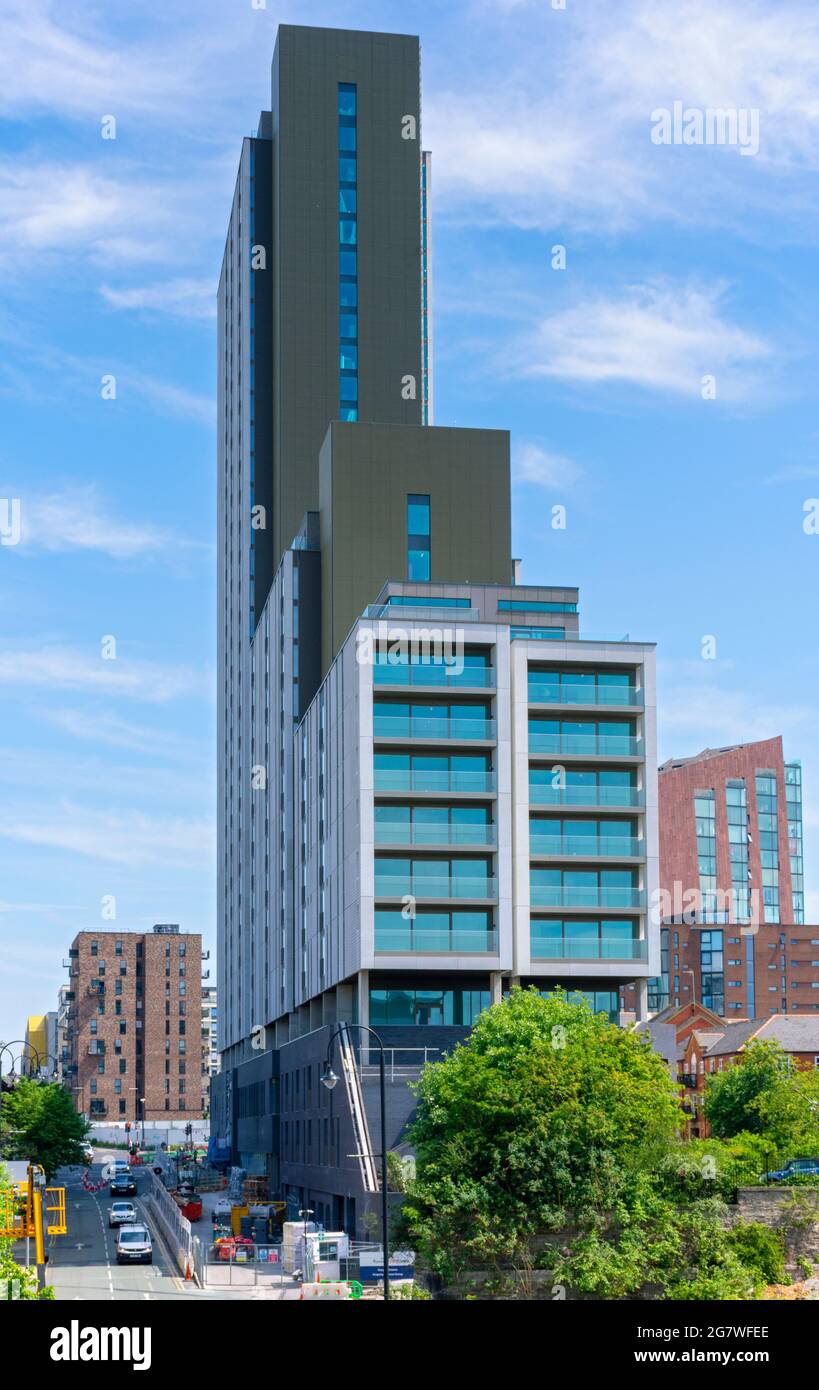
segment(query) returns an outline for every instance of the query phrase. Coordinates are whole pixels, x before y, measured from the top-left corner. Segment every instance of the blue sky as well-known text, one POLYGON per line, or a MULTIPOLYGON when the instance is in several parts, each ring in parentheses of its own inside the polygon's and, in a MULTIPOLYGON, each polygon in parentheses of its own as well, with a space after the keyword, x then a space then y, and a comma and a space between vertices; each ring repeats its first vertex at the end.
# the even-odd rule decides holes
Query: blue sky
POLYGON ((527 582, 580 584, 584 630, 658 641, 661 756, 780 733, 806 772, 806 876, 812 920, 819 920, 819 734, 816 727, 817 647, 807 618, 815 600, 819 537, 803 531, 804 502, 819 495, 816 228, 819 223, 819 13, 812 4, 747 0, 589 0, 554 10, 549 0, 336 4, 142 0, 138 7, 42 0, 6 0, 0 18, 0 497, 22 499, 21 542, 0 547, 0 932, 0 1036, 20 1036, 27 1014, 53 1007, 66 948, 77 929, 99 927, 102 898, 113 894, 122 928, 174 920, 214 941, 215 286, 240 142, 267 103, 275 27, 281 21, 420 33, 423 47, 423 145, 433 151, 436 423, 510 428, 513 434, 515 547, 527 582), (652 112, 674 104, 759 110, 760 149, 652 144, 652 112), (549 526, 555 504, 567 507, 566 531, 549 526), (116 376, 116 400, 100 398, 104 374, 116 376), (552 270, 553 245, 566 246, 566 270, 552 270), (702 400, 702 376, 715 376, 716 400, 702 400), (103 117, 116 117, 116 140, 101 139, 103 117), (716 660, 701 659, 702 639, 716 637, 716 660), (116 659, 103 659, 103 639, 114 637, 116 659))

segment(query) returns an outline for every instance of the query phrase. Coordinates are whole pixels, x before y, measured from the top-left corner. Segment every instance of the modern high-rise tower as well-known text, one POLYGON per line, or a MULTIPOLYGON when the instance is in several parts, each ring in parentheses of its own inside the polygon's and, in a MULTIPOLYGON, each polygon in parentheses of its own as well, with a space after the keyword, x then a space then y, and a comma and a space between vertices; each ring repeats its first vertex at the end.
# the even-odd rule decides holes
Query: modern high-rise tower
POLYGON ((658 869, 653 645, 580 638, 577 589, 515 584, 511 554, 509 439, 505 431, 437 427, 431 421, 429 250, 430 157, 421 148, 419 44, 416 38, 284 26, 273 62, 272 107, 243 146, 219 292, 219 905, 220 1075, 213 1080, 212 1124, 243 1168, 269 1178, 272 1193, 332 1226, 358 1232, 377 1188, 369 1133, 377 1118, 373 1049, 343 1038, 345 1085, 332 1092, 319 1085, 329 1040, 339 1022, 375 1027, 389 1054, 388 1144, 399 1145, 414 1102, 406 1080, 465 1034, 479 1012, 517 981, 581 992, 616 1019, 621 985, 659 973, 659 947, 647 913, 658 869))

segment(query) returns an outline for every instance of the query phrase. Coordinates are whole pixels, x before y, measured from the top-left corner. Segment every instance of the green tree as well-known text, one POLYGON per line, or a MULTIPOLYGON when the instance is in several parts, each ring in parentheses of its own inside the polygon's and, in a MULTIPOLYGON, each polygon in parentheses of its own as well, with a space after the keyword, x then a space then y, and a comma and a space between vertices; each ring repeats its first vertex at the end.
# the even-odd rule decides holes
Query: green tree
POLYGON ((23 1078, 11 1089, 3 1093, 0 1114, 0 1143, 3 1157, 33 1161, 41 1165, 49 1182, 61 1165, 83 1162, 82 1143, 91 1127, 75 1110, 68 1092, 59 1085, 23 1078))
POLYGON ((789 1058, 778 1042, 770 1039, 750 1042, 741 1060, 724 1071, 707 1077, 704 1108, 713 1135, 718 1138, 730 1138, 742 1132, 761 1135, 777 1150, 794 1147, 809 1156, 819 1143, 819 1111, 811 1109, 819 1100, 819 1078, 814 1071, 807 1072, 789 1065, 789 1058))
POLYGON ((405 1232, 433 1269, 448 1275, 469 1264, 507 1264, 524 1269, 531 1264, 533 1239, 566 1224, 603 1222, 613 1214, 635 1209, 650 1195, 650 1177, 681 1124, 677 1090, 664 1064, 643 1036, 616 1027, 602 1014, 595 1015, 585 1001, 557 992, 544 999, 533 989, 516 991, 480 1016, 468 1040, 440 1062, 425 1068, 419 1083, 419 1111, 411 1133, 417 1156, 417 1175, 409 1187, 402 1214, 405 1232))

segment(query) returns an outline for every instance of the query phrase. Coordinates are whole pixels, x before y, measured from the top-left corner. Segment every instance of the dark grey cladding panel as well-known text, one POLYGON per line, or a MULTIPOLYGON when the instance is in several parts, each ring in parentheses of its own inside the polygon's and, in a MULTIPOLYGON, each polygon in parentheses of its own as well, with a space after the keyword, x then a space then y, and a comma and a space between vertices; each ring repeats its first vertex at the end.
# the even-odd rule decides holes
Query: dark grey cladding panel
POLYGON ((273 172, 275 304, 274 361, 276 544, 279 554, 289 543, 305 511, 318 506, 318 455, 328 424, 339 416, 338 83, 357 84, 359 364, 359 419, 383 422, 420 423, 421 320, 420 315, 420 68, 418 39, 404 36, 281 26, 273 66, 273 172), (419 387, 415 401, 402 398, 402 378, 413 375, 419 387), (409 115, 419 122, 415 140, 402 139, 402 120, 409 115))

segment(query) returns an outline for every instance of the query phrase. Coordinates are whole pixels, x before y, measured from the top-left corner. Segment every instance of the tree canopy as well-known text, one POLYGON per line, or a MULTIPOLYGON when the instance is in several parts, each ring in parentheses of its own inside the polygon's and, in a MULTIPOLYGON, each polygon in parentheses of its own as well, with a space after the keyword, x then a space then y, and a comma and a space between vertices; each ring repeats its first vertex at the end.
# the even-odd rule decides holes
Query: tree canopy
POLYGON ((704 1110, 713 1135, 718 1138, 729 1138, 743 1132, 762 1135, 778 1150, 792 1148, 795 1156, 810 1156, 819 1151, 819 1076, 815 1069, 802 1069, 791 1065, 788 1055, 776 1040, 757 1040, 750 1043, 739 1061, 724 1071, 707 1077, 704 1110))
POLYGON ((75 1110, 69 1093, 61 1085, 23 1078, 14 1087, 3 1093, 0 1108, 0 1143, 3 1157, 35 1161, 44 1169, 47 1179, 51 1180, 59 1166, 83 1162, 82 1142, 88 1133, 89 1125, 75 1110))
POLYGON ((646 1169, 654 1168, 681 1124, 677 1090, 664 1063, 642 1035, 616 1027, 602 1014, 595 1015, 585 1001, 557 992, 545 998, 532 989, 513 991, 508 1000, 481 1013, 468 1040, 440 1062, 425 1069, 418 1087, 420 1105, 411 1136, 417 1152, 417 1179, 411 1186, 404 1212, 417 1244, 428 1238, 433 1260, 446 1249, 448 1262, 460 1251, 464 1259, 512 1256, 534 1233, 632 1205, 646 1169))

